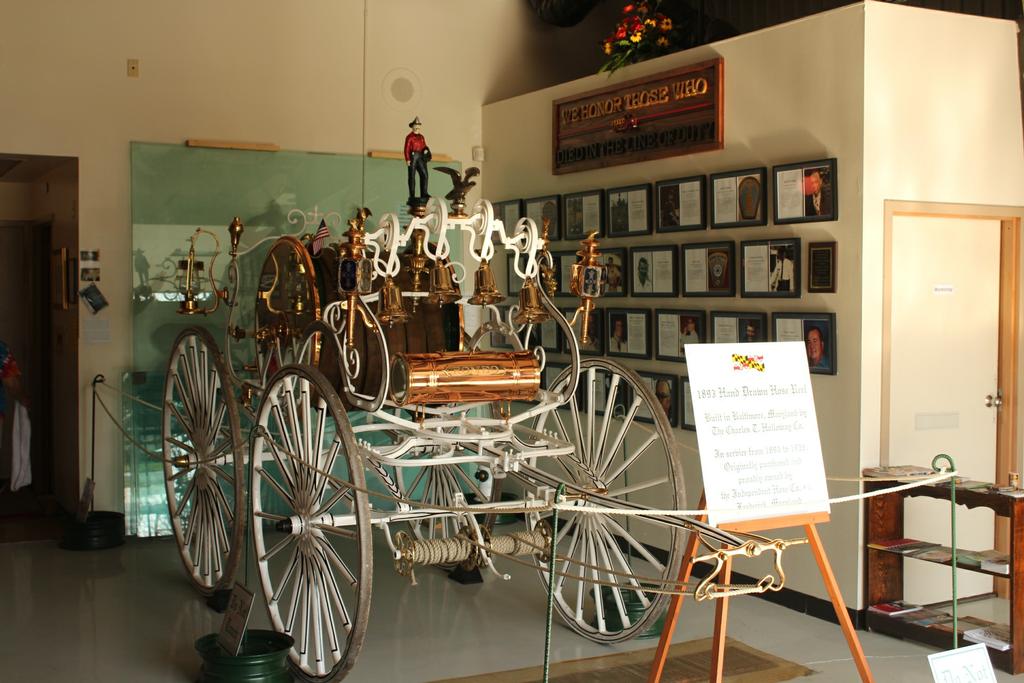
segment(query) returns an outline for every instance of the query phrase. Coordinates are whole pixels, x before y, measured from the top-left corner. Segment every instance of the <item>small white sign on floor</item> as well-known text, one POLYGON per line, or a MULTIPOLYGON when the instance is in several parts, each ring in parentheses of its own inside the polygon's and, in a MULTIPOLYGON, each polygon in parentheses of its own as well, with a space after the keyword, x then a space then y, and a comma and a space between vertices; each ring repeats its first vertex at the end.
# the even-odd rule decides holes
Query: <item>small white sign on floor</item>
POLYGON ((242 584, 235 582, 224 616, 218 638, 218 642, 230 655, 237 656, 240 650, 254 598, 253 592, 248 591, 242 584))
POLYGON ((996 679, 986 647, 983 643, 970 646, 937 653, 928 656, 928 660, 935 683, 996 683, 996 679))
POLYGON ((805 345, 801 342, 776 342, 772 343, 689 344, 685 347, 709 522, 714 524, 829 511, 828 495, 805 345))

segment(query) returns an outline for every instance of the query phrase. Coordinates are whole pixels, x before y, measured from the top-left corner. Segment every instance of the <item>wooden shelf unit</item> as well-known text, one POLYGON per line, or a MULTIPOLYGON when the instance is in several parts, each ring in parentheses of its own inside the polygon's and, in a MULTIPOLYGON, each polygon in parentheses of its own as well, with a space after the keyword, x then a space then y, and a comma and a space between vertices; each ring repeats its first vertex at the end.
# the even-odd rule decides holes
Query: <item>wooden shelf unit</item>
MULTIPOLYGON (((867 544, 904 538, 904 498, 917 496, 947 500, 951 499, 949 485, 918 486, 904 491, 876 496, 865 500, 865 598, 868 605, 903 599, 903 559, 916 560, 891 551, 868 548, 867 544)), ((983 571, 978 568, 960 566, 964 570, 981 572, 997 578, 1010 578, 1010 625, 1012 648, 1003 652, 987 649, 994 666, 1013 674, 1024 672, 1024 586, 1016 586, 1018 578, 1024 577, 1024 498, 1015 498, 996 493, 965 489, 956 489, 957 504, 972 508, 988 508, 1009 520, 1011 539, 1009 575, 983 571)), ((897 618, 868 611, 865 624, 871 630, 932 645, 944 649, 952 648, 950 634, 928 627, 912 624, 897 618)), ((891 482, 865 483, 865 491, 872 491, 891 486, 891 482)), ((960 637, 961 646, 973 644, 960 637)))

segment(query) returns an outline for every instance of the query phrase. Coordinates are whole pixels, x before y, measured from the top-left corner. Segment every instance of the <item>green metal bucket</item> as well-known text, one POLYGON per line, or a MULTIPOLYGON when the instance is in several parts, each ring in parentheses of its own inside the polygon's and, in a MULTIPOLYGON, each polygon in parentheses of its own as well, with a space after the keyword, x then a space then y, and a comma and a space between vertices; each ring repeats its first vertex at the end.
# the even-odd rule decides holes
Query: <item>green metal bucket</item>
POLYGON ((247 630, 238 656, 229 655, 217 642, 217 634, 208 634, 198 639, 194 646, 204 660, 198 683, 292 683, 293 679, 288 667, 288 654, 295 641, 289 636, 268 630, 247 630))

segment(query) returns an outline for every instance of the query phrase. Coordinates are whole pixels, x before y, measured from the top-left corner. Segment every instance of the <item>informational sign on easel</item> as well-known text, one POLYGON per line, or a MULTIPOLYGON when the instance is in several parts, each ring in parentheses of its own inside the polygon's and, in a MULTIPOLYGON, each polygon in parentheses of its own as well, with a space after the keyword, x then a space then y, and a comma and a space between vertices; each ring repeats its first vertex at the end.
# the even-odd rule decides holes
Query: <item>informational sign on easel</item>
POLYGON ((709 522, 715 525, 784 516, 829 512, 828 495, 805 346, 799 342, 708 344, 686 344, 686 354, 709 522))

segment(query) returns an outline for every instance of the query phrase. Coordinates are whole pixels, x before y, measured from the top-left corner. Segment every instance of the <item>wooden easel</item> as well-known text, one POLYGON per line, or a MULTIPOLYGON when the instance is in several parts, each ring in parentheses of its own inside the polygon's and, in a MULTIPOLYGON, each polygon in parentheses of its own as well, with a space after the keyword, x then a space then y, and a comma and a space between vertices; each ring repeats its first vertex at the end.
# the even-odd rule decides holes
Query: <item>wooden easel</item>
MULTIPOLYGON (((789 527, 802 526, 805 532, 862 682, 875 683, 873 678, 817 531, 816 524, 828 522, 831 517, 827 512, 785 516, 718 525, 723 531, 746 532, 754 533, 789 527)), ((648 683, 659 683, 660 681, 683 600, 682 593, 671 596, 664 626, 648 679, 648 683)), ((709 682, 721 683, 723 679, 727 616, 729 597, 717 598, 711 665, 709 682)), ((691 530, 678 579, 680 585, 689 581, 699 544, 697 533, 691 530)), ((725 585, 729 582, 731 575, 731 558, 726 558, 718 579, 725 585)), ((702 492, 699 508, 705 510, 705 498, 702 492)), ((703 514, 698 520, 705 521, 703 514)))

